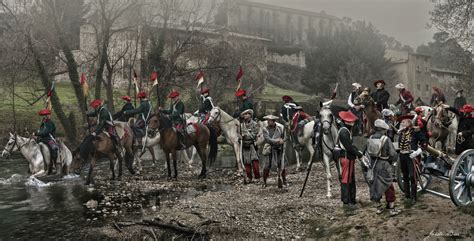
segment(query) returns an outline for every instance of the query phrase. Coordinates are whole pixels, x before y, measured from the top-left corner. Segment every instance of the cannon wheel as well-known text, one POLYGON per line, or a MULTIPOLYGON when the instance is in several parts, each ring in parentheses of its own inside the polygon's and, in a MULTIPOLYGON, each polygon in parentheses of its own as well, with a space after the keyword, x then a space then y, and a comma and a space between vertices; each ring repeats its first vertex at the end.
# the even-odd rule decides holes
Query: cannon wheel
POLYGON ((451 199, 456 206, 460 206, 467 205, 473 202, 474 177, 474 149, 470 149, 463 152, 456 160, 450 171, 449 192, 451 199))
MULTIPOLYGON (((417 192, 420 192, 425 191, 430 184, 432 179, 431 175, 430 175, 426 173, 422 173, 420 169, 418 169, 417 174, 418 185, 417 186, 417 192)), ((404 183, 402 175, 400 160, 398 157, 396 165, 396 176, 398 185, 400 189, 404 192, 405 192, 403 183, 404 183)))

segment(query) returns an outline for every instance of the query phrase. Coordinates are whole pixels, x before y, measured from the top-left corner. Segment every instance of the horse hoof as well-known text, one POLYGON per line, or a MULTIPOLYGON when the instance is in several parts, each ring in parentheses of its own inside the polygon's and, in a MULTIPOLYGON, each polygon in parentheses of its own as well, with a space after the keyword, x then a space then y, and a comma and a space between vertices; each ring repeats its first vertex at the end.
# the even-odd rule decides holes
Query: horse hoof
POLYGON ((200 179, 205 179, 206 178, 206 174, 201 174, 197 177, 200 179))
POLYGON ((332 194, 327 194, 326 197, 328 198, 332 198, 332 194))

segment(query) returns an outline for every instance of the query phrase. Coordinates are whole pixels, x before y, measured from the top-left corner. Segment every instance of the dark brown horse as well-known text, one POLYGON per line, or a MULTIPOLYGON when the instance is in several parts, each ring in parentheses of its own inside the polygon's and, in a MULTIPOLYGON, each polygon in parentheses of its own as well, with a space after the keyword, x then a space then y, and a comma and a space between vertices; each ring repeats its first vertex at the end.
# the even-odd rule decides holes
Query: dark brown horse
MULTIPOLYGON (((151 129, 158 130, 160 134, 160 144, 166 156, 168 173, 168 177, 171 178, 171 168, 169 155, 171 154, 173 159, 174 174, 173 178, 177 178, 177 151, 181 149, 177 134, 173 127, 172 123, 168 116, 159 113, 152 116, 149 121, 149 128, 151 129)), ((193 133, 188 134, 184 140, 185 147, 187 148, 191 146, 195 147, 197 152, 200 157, 202 165, 201 172, 199 177, 203 179, 206 175, 207 151, 208 143, 215 144, 218 142, 211 141, 209 129, 205 125, 198 123, 193 124, 196 131, 193 133)), ((210 156, 210 158, 215 158, 215 156, 210 156)))
POLYGON ((377 119, 381 118, 381 114, 379 110, 377 110, 376 105, 373 99, 368 93, 364 91, 364 92, 356 98, 360 98, 361 103, 366 107, 363 109, 365 117, 364 124, 364 131, 366 136, 369 136, 375 132, 375 128, 374 124, 377 119))
POLYGON ((124 161, 131 174, 135 174, 133 167, 134 155, 133 144, 134 138, 132 129, 125 122, 115 122, 115 128, 120 141, 120 145, 115 147, 110 137, 105 132, 101 132, 99 135, 95 136, 90 135, 86 137, 77 150, 73 154, 73 161, 72 166, 76 174, 80 174, 82 168, 86 163, 90 161, 90 165, 86 185, 93 184, 94 182, 92 174, 96 161, 101 158, 108 158, 110 162, 110 166, 112 173, 112 179, 116 179, 115 170, 115 160, 118 160, 118 173, 118 177, 121 177, 122 173, 122 162, 124 161), (122 157, 121 150, 122 148, 125 153, 124 157, 122 157))

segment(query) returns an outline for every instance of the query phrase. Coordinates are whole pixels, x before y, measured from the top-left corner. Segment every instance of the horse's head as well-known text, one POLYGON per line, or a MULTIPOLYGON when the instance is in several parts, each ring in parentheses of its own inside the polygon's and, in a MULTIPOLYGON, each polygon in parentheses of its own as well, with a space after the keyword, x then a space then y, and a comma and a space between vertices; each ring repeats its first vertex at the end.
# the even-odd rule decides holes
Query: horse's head
POLYGON ((330 111, 330 106, 326 105, 327 106, 323 106, 320 111, 320 121, 321 119, 323 133, 326 135, 330 134, 331 128, 333 124, 334 120, 334 117, 331 110, 330 111))
POLYGON ((434 109, 435 122, 437 122, 444 125, 448 124, 451 120, 448 110, 443 106, 441 104, 434 109))
POLYGON ((208 123, 211 124, 216 123, 214 122, 219 122, 220 120, 221 115, 220 110, 220 108, 218 107, 213 107, 211 111, 209 112, 209 116, 208 123))
POLYGON ((156 114, 151 116, 148 122, 148 126, 150 129, 154 129, 155 130, 160 128, 160 116, 159 112, 156 114))
POLYGON ((72 152, 72 156, 71 171, 73 171, 76 175, 80 175, 82 168, 85 164, 85 159, 83 158, 81 158, 80 152, 80 148, 78 147, 72 152))
POLYGON ((8 158, 12 153, 13 152, 18 150, 17 139, 16 133, 14 136, 12 133, 9 133, 10 136, 8 141, 4 148, 4 149, 2 153, 2 157, 4 158, 8 158))

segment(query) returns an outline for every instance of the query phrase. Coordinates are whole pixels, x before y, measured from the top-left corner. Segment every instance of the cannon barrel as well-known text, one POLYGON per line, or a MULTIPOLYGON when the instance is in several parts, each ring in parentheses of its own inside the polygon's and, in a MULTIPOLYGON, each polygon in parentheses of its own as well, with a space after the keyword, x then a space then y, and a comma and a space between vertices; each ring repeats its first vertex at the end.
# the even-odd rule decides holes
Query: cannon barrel
POLYGON ((436 158, 439 158, 451 166, 454 162, 454 160, 450 158, 447 154, 441 151, 436 149, 429 145, 427 145, 427 146, 425 149, 429 154, 436 158))

